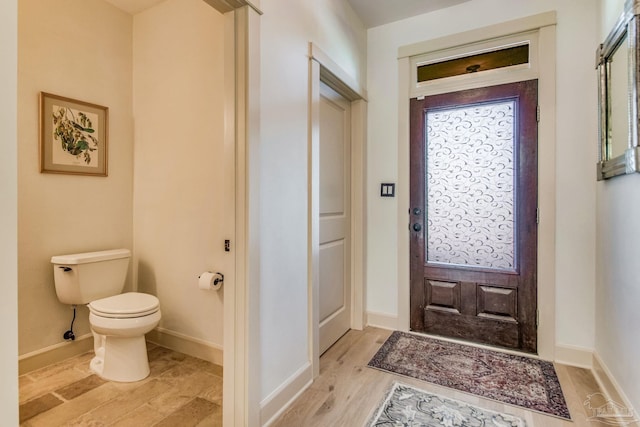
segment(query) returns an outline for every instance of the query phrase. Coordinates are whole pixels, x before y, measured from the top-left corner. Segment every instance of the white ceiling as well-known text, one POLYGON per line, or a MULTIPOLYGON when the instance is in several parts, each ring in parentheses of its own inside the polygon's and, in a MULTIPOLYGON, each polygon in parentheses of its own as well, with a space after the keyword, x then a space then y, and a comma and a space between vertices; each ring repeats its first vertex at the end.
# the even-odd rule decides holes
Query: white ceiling
POLYGON ((381 25, 445 8, 471 0, 347 0, 363 22, 366 28, 369 28, 381 25))
MULTIPOLYGON (((469 0, 345 0, 350 3, 356 13, 362 20, 366 28, 370 28, 418 15, 449 7, 469 0)), ((165 0, 106 0, 120 9, 134 15, 161 2, 165 0)))

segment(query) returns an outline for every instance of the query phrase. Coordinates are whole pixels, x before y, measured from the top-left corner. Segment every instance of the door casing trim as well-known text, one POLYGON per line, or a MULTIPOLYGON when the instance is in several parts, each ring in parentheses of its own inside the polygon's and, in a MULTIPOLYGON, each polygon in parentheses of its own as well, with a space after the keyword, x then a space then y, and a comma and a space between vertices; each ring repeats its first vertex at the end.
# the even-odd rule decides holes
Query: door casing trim
MULTIPOLYGON (((538 98, 541 114, 538 130, 538 192, 538 206, 540 210, 540 221, 538 225, 538 302, 539 317, 538 334, 538 355, 544 360, 554 360, 555 349, 556 289, 556 250, 555 245, 556 229, 556 173, 555 169, 556 147, 556 92, 556 20, 555 13, 547 13, 491 26, 486 29, 478 29, 438 39, 433 48, 437 50, 473 44, 474 48, 478 47, 477 41, 487 40, 487 34, 494 38, 532 31, 537 28, 539 54, 537 75, 531 77, 539 79, 538 98)), ((421 43, 400 47, 398 63, 399 88, 398 105, 398 184, 397 188, 398 206, 397 242, 398 254, 398 330, 408 331, 410 323, 410 266, 408 222, 407 213, 410 205, 409 188, 409 103, 412 94, 411 73, 411 56, 430 53, 429 40, 421 43)))
POLYGON ((367 103, 366 98, 366 90, 315 44, 309 42, 309 118, 308 143, 308 314, 309 358, 314 379, 319 375, 319 213, 319 172, 320 82, 322 81, 351 102, 351 240, 351 328, 360 330, 364 327, 365 300, 366 227, 365 216, 366 201, 365 194, 366 172, 365 168, 367 103))
POLYGON ((234 233, 235 285, 225 289, 224 314, 223 362, 224 370, 223 393, 223 426, 252 426, 259 425, 260 410, 259 405, 260 375, 258 311, 259 295, 259 254, 256 249, 259 245, 259 202, 259 101, 260 85, 259 81, 260 33, 260 13, 250 6, 244 6, 225 13, 225 108, 225 145, 235 148, 235 216, 236 220, 234 233))

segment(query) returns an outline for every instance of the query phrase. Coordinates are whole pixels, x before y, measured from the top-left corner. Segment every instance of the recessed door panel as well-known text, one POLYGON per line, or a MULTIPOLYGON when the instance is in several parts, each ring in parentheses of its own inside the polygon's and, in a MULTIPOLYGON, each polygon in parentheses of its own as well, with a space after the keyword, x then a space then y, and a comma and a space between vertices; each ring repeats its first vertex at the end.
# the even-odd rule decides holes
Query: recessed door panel
POLYGON ((329 317, 336 314, 345 309, 345 251, 345 247, 344 240, 339 240, 321 246, 319 258, 321 265, 330 265, 332 268, 324 268, 320 270, 320 310, 319 315, 321 324, 326 321, 329 317))
POLYGON ((320 158, 320 215, 344 215, 346 202, 345 197, 345 144, 344 140, 346 128, 349 124, 345 122, 345 109, 342 104, 324 97, 321 100, 321 129, 320 158))

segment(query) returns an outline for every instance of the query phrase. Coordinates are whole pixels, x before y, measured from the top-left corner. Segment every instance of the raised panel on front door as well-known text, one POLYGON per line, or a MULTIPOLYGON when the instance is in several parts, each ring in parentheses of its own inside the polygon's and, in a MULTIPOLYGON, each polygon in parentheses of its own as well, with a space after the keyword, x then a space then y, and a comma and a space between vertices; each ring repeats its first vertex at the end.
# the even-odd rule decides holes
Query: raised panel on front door
POLYGON ((458 282, 445 282, 429 280, 425 280, 427 300, 427 309, 436 310, 441 310, 459 314, 461 310, 461 284, 458 282))
POLYGON ((517 322, 517 289, 513 289, 490 286, 478 286, 477 301, 478 316, 491 318, 498 320, 513 322, 517 322))

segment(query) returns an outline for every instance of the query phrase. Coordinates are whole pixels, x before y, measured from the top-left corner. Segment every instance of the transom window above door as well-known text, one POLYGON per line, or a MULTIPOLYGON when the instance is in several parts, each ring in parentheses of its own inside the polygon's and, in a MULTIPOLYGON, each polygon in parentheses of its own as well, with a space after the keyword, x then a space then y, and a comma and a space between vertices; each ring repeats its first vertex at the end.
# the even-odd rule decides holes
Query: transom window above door
POLYGON ((411 97, 428 96, 458 90, 463 90, 499 84, 529 80, 537 78, 539 53, 538 52, 539 31, 530 31, 522 33, 483 41, 456 47, 436 50, 424 54, 411 57, 411 97))
POLYGON ((427 81, 473 73, 482 72, 507 67, 529 63, 529 43, 524 43, 519 45, 506 47, 462 57, 429 63, 417 66, 417 82, 420 83, 427 81))

